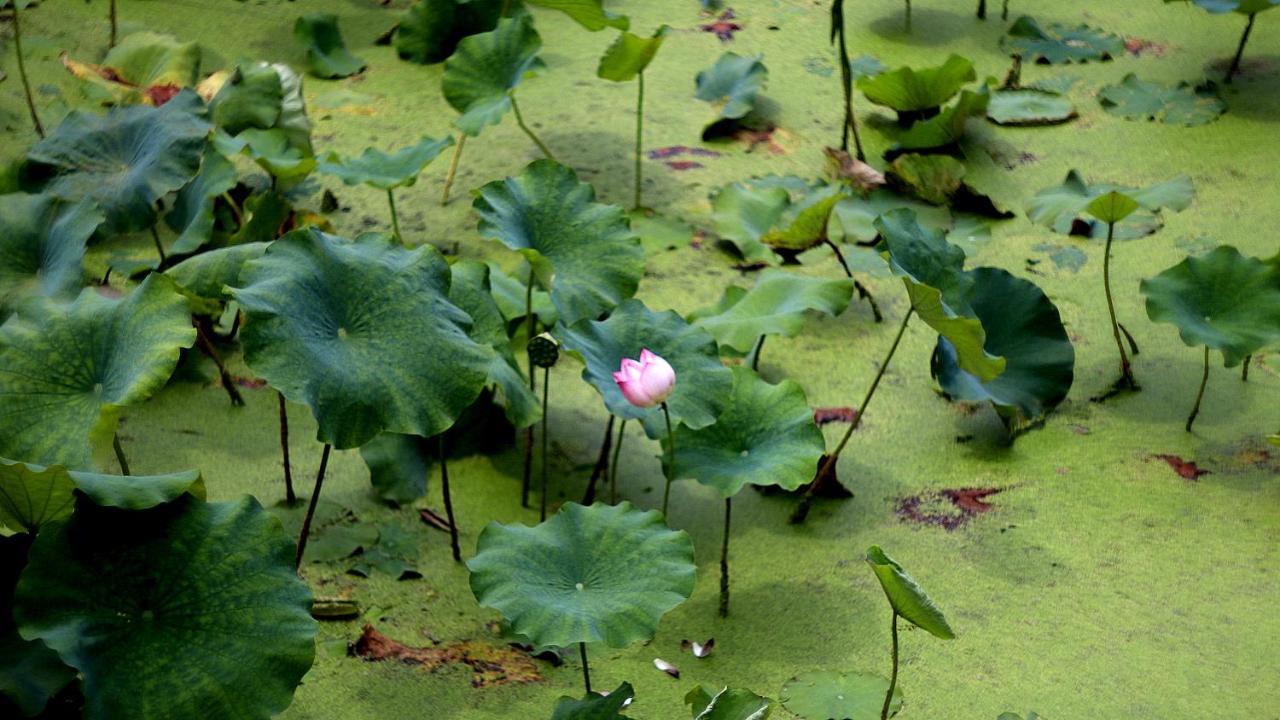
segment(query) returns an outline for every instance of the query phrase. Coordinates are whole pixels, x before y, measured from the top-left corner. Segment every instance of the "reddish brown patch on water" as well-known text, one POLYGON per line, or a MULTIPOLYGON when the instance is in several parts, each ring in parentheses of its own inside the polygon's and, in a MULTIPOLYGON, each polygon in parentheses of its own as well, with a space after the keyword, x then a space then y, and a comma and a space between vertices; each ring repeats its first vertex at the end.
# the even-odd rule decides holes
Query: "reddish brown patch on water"
POLYGON ((657 148, 649 150, 646 154, 648 158, 656 160, 665 159, 686 155, 711 158, 720 156, 719 152, 707 149, 682 145, 676 145, 657 148))
POLYGON ((1178 456, 1170 454, 1153 454, 1150 458, 1165 461, 1181 478, 1191 481, 1195 481, 1204 475, 1211 474, 1211 471, 1202 469, 1193 461, 1186 460, 1178 456))
POLYGON ((959 528, 980 514, 990 512, 997 508, 985 499, 1004 490, 1003 488, 981 487, 971 487, 931 491, 903 498, 898 501, 896 512, 902 520, 924 525, 937 526, 949 531, 959 528))
POLYGON ((723 42, 729 42, 733 40, 736 32, 742 29, 741 25, 735 22, 736 14, 731 7, 725 10, 712 22, 699 25, 699 29, 713 34, 723 42))
POLYGON ((827 407, 827 408, 814 408, 815 423, 821 426, 835 422, 844 423, 851 423, 855 420, 857 413, 855 409, 851 407, 827 407))
POLYGON ((1169 45, 1147 39, 1135 37, 1130 37, 1125 40, 1126 51, 1130 54, 1134 56, 1150 55, 1158 58, 1164 57, 1169 51, 1169 45))
POLYGON ((454 663, 470 666, 474 672, 472 687, 520 683, 539 682, 543 680, 537 666, 527 653, 510 647, 499 647, 479 642, 469 641, 424 647, 412 647, 389 638, 374 629, 372 625, 365 625, 360 637, 350 648, 350 654, 368 661, 396 661, 410 665, 421 665, 430 672, 454 663))
POLYGON ((688 160, 671 160, 664 163, 670 168, 674 170, 679 171, 704 168, 705 166, 696 161, 688 160))

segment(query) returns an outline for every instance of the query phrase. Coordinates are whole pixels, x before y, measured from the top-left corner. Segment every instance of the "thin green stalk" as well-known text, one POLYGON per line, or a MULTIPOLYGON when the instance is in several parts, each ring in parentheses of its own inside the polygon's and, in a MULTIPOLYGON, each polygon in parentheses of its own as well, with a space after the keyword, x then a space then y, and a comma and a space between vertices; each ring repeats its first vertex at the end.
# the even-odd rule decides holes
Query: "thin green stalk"
POLYGON ((121 444, 118 433, 113 433, 113 449, 117 459, 122 475, 127 476, 132 474, 121 444))
POLYGON ((1226 75, 1225 83, 1231 85, 1234 75, 1238 72, 1246 45, 1253 29, 1256 18, 1256 13, 1248 15, 1248 21, 1245 29, 1242 35, 1235 55, 1226 75))
POLYGON ((891 678, 884 704, 881 711, 881 720, 886 720, 888 719, 893 697, 896 687, 899 665, 898 613, 894 610, 891 627, 892 645, 892 669, 891 678))
POLYGON ((592 691, 591 688, 590 675, 585 642, 580 642, 580 654, 583 672, 584 683, 586 695, 590 696, 592 691))
POLYGON ((386 192, 389 206, 394 235, 399 242, 403 243, 403 237, 401 233, 396 206, 394 198, 394 191, 389 188, 386 192))
POLYGON ((662 506, 662 512, 665 517, 668 512, 669 499, 672 482, 675 471, 675 445, 673 429, 667 404, 664 401, 661 406, 666 424, 668 439, 669 450, 668 454, 666 480, 664 491, 662 506))
POLYGON ((637 98, 635 142, 635 157, 634 161, 635 169, 634 207, 639 210, 642 206, 642 159, 643 137, 643 113, 645 86, 644 81, 644 72, 640 71, 637 76, 638 91, 637 98))
POLYGON ((1104 253, 1104 289, 1114 338, 1121 358, 1122 382, 1130 388, 1136 388, 1136 382, 1133 376, 1130 361, 1125 349, 1117 319, 1110 281, 1111 252, 1114 236, 1114 223, 1109 223, 1104 253))
POLYGON ((319 468, 313 490, 303 522, 298 542, 295 563, 295 569, 300 568, 303 560, 310 530, 318 503, 332 447, 329 443, 325 443, 323 449, 319 468))
POLYGON ((906 32, 910 33, 912 30, 912 5, 911 0, 905 0, 906 4, 905 25, 906 32))
POLYGON ((540 520, 545 522, 547 511, 548 477, 548 415, 549 379, 550 367, 544 369, 542 392, 542 417, 541 438, 540 471, 541 496, 540 501, 540 520))
POLYGON ((519 109, 515 96, 514 91, 510 91, 509 97, 514 115, 518 125, 543 153, 546 158, 553 161, 557 160, 546 145, 526 124, 519 109))
POLYGON ((297 499, 293 485, 291 472, 288 419, 286 401, 282 393, 277 392, 279 421, 279 433, 283 459, 284 479, 286 490, 286 503, 291 506, 297 503, 297 499))
POLYGON ((1210 374, 1210 351, 1207 345, 1204 350, 1204 361, 1202 378, 1194 405, 1188 418, 1185 426, 1186 432, 1191 432, 1194 422, 1199 414, 1202 401, 1210 374))
POLYGON ((617 504, 617 487, 618 467, 627 421, 624 419, 620 425, 617 442, 614 447, 612 460, 609 467, 610 477, 609 481, 610 489, 610 504, 617 504))
POLYGON ((1003 0, 1002 11, 1002 20, 1007 20, 1009 15, 1009 0, 1003 0))
POLYGON ((730 588, 729 571, 729 550, 731 507, 731 498, 726 498, 723 531, 722 551, 720 561, 720 584, 719 617, 728 617, 730 588))
POLYGON ((440 456, 442 492, 446 515, 449 525, 452 554, 455 562, 462 562, 461 557, 457 524, 454 513, 451 495, 447 465, 447 450, 444 431, 438 435, 438 451, 440 456))
POLYGON ((26 101, 34 127, 38 135, 42 138, 47 137, 44 128, 38 115, 29 79, 26 71, 22 39, 19 10, 15 2, 12 8, 12 17, 14 33, 14 46, 18 70, 26 101))
POLYGON ((1249 368, 1252 361, 1252 355, 1250 355, 1245 357, 1242 364, 1241 381, 1244 382, 1248 382, 1249 376, 1249 368))
POLYGON ((150 229, 154 244, 158 254, 161 265, 165 263, 167 259, 162 243, 155 225, 152 225, 150 229))
POLYGON ((442 206, 448 204, 449 200, 450 191, 456 176, 467 135, 463 132, 459 132, 457 141, 448 169, 444 184, 441 202, 442 206))
POLYGON ((118 31, 118 23, 117 0, 110 0, 109 11, 110 30, 109 43, 109 48, 113 48, 117 45, 118 31))
POLYGON ((860 138, 852 103, 853 85, 852 72, 849 59, 843 12, 843 0, 836 0, 832 7, 833 33, 838 41, 844 105, 844 115, 841 138, 841 149, 847 152, 850 133, 854 140, 856 156, 859 161, 865 162, 866 158, 860 138))
POLYGON ((761 334, 759 337, 748 357, 749 357, 748 363, 750 368, 754 371, 758 369, 759 360, 762 349, 765 343, 766 335, 761 334))
POLYGON ((838 244, 828 239, 824 241, 831 249, 839 263, 849 279, 853 280, 855 289, 861 299, 866 300, 872 310, 874 322, 879 323, 883 322, 883 316, 874 297, 866 287, 855 278, 838 244))

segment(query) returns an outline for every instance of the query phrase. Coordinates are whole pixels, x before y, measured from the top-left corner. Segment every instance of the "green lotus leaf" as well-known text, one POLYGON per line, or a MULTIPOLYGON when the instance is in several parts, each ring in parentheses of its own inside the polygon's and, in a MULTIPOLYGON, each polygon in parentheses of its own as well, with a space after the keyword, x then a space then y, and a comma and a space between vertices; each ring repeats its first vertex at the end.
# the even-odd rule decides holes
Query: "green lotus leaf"
POLYGON ((691 706, 691 717, 695 720, 767 720, 772 711, 772 702, 768 699, 755 694, 749 690, 725 687, 713 695, 702 686, 698 686, 685 695, 685 703, 691 706))
POLYGON ((388 154, 374 148, 368 148, 358 157, 344 161, 334 152, 318 164, 318 170, 336 176, 347 185, 357 185, 364 184, 382 190, 413 186, 427 165, 445 149, 455 144, 451 135, 441 139, 423 137, 418 143, 388 154))
POLYGON ((615 82, 626 82, 632 80, 645 71, 661 47, 669 31, 669 26, 662 25, 657 28, 652 36, 647 38, 628 32, 621 32, 601 58, 597 71, 597 77, 615 82))
POLYGON ((622 358, 636 358, 646 348, 667 360, 675 370, 677 377, 676 386, 666 402, 673 421, 695 428, 702 428, 712 424, 725 408, 733 385, 732 373, 721 362, 715 341, 707 331, 689 324, 674 311, 653 312, 638 300, 627 300, 604 321, 584 320, 572 326, 560 326, 555 333, 565 350, 578 354, 584 360, 583 378, 597 389, 610 413, 627 420, 641 419, 650 438, 658 438, 666 432, 661 408, 639 408, 629 403, 623 396, 611 374, 619 369, 622 358))
POLYGON ((644 271, 644 251, 628 226, 626 212, 618 206, 596 203, 593 186, 580 181, 572 170, 551 160, 536 160, 518 175, 482 186, 473 205, 480 218, 479 231, 482 236, 497 240, 526 257, 549 288, 561 321, 569 326, 585 318, 596 318, 634 294, 644 271))
POLYGON ((639 238, 646 255, 651 255, 688 246, 692 241, 694 230, 689 224, 678 218, 665 216, 646 209, 635 209, 628 214, 632 232, 639 238))
MULTIPOLYGON (((854 673, 838 673, 830 671, 817 671, 800 675, 787 682, 782 691, 781 701, 786 709, 806 720, 829 720, 834 717, 848 720, 879 720, 889 686, 889 680, 877 676, 854 673)), ((890 716, 895 715, 902 708, 902 688, 896 687, 890 709, 890 716)))
POLYGON ((311 173, 317 167, 317 160, 314 155, 292 144, 287 133, 279 129, 264 129, 250 128, 233 137, 222 132, 214 134, 213 143, 218 152, 230 157, 240 154, 246 155, 276 179, 292 183, 299 181, 311 173))
POLYGON ((211 105, 214 123, 220 131, 214 134, 214 145, 224 156, 231 157, 243 152, 274 177, 289 184, 299 181, 314 169, 315 161, 311 137, 311 127, 302 90, 302 77, 286 65, 280 64, 255 63, 238 65, 215 95, 211 105))
POLYGON ((1195 87, 1187 83, 1168 85, 1138 79, 1134 74, 1130 73, 1118 84, 1104 86, 1098 93, 1099 102, 1107 112, 1132 120, 1158 120, 1166 124, 1193 126, 1205 124, 1213 121, 1226 111, 1226 105, 1212 90, 1195 87))
POLYGON ((216 127, 233 136, 248 128, 267 129, 275 127, 281 116, 284 97, 284 88, 281 75, 276 68, 265 63, 236 65, 210 103, 210 117, 216 127))
POLYGON ((720 106, 720 117, 726 119, 742 119, 754 109, 757 96, 763 89, 768 77, 768 71, 759 55, 744 57, 731 52, 726 52, 720 56, 712 67, 697 74, 695 98, 720 106))
POLYGON ((764 235, 761 240, 765 245, 786 256, 791 256, 818 246, 827 240, 829 221, 835 206, 844 196, 841 185, 828 185, 814 191, 789 207, 777 227, 764 235))
POLYGON ((1084 24, 1074 27, 1053 23, 1045 27, 1029 16, 1021 16, 1001 40, 1000 46, 1007 54, 1021 56, 1024 60, 1048 64, 1060 64, 1078 62, 1105 61, 1125 52, 1124 38, 1084 24))
POLYGON ((0 431, 0 456, 48 465, 59 464, 78 469, 90 466, 93 445, 112 436, 121 407, 141 402, 163 386, 175 368, 181 349, 192 346, 195 336, 186 302, 170 279, 153 273, 121 300, 105 297, 93 288, 85 288, 74 301, 66 304, 48 302, 30 303, 0 329, 0 431))
MULTIPOLYGON (((417 436, 383 432, 359 447, 359 452, 369 471, 372 487, 379 498, 398 504, 405 504, 424 496, 427 490, 427 477, 433 465, 431 457, 424 447, 424 439, 417 436)), ((308 551, 312 550, 312 544, 308 543, 308 551)))
POLYGON ((497 25, 505 3, 501 0, 418 0, 401 19, 395 33, 394 44, 400 58, 423 64, 441 63, 453 53, 459 41, 468 36, 493 30, 497 25))
MULTIPOLYGON (((1114 192, 1124 195, 1138 204, 1141 210, 1126 217, 1115 225, 1115 239, 1135 239, 1155 232, 1163 225, 1159 215, 1164 208, 1179 212, 1189 206, 1196 193, 1189 177, 1182 176, 1144 188, 1133 188, 1109 184, 1088 185, 1077 171, 1071 170, 1062 185, 1047 188, 1037 193, 1027 207, 1028 219, 1062 234, 1082 235, 1094 238, 1106 237, 1107 223, 1088 216, 1088 208, 1096 198, 1114 192)), ((1119 215, 1109 210, 1104 213, 1113 218, 1119 215)), ((1098 206, 1096 210, 1103 213, 1105 208, 1098 206)), ((1122 209, 1118 204, 1113 210, 1122 209)))
POLYGON ((956 637, 940 609, 907 572, 877 546, 871 546, 867 552, 866 559, 880 583, 895 613, 920 628, 941 639, 952 639, 956 637))
MULTIPOLYGON (((494 301, 508 323, 517 323, 526 317, 526 301, 527 285, 526 281, 506 274, 499 265, 491 261, 485 261, 489 271, 489 281, 494 301)), ((558 314, 548 291, 535 287, 532 294, 532 306, 534 314, 542 325, 552 328, 558 321, 558 314)), ((527 264, 523 269, 529 271, 527 264)))
POLYGON ((442 82, 442 90, 447 103, 462 115, 454 122, 457 129, 476 137, 487 125, 497 125, 512 106, 511 93, 527 75, 543 67, 543 63, 537 56, 543 44, 528 15, 500 19, 494 30, 469 36, 459 42, 455 51, 446 62, 442 82))
MULTIPOLYGON (((882 215, 892 210, 903 208, 915 213, 919 223, 928 228, 945 229, 952 225, 951 215, 946 207, 935 206, 884 188, 879 188, 864 196, 855 194, 844 198, 835 206, 829 235, 834 239, 841 239, 847 243, 869 243, 877 238, 879 234, 874 222, 882 215)), ((902 156, 894 161, 904 158, 921 157, 913 154, 902 156)))
POLYGON ((630 26, 629 17, 620 15, 608 11, 603 8, 604 0, 525 0, 530 5, 538 6, 560 11, 567 15, 585 29, 594 32, 602 30, 609 27, 624 31, 628 30, 630 26))
POLYGON ((918 150, 945 147, 958 143, 963 136, 969 119, 985 115, 990 99, 990 90, 985 84, 976 91, 963 90, 955 104, 944 108, 940 114, 929 119, 915 122, 910 128, 897 138, 897 148, 904 150, 918 150))
POLYGON ((71 73, 86 84, 86 92, 93 98, 108 104, 137 104, 162 105, 184 88, 194 87, 199 79, 202 54, 197 42, 181 42, 169 35, 149 32, 137 32, 123 38, 108 51, 101 64, 82 63, 71 59, 64 53, 61 61, 71 73))
POLYGON ((449 295, 451 301, 472 318, 471 336, 477 343, 494 348, 494 356, 488 367, 488 382, 498 388, 504 399, 505 414, 515 428, 526 428, 541 419, 542 413, 538 398, 530 389, 515 357, 507 331, 507 322, 494 299, 490 282, 490 266, 475 260, 459 260, 452 265, 452 282, 449 295))
POLYGON ((682 425, 676 431, 676 457, 674 478, 692 478, 719 491, 724 498, 732 498, 746 485, 777 486, 790 491, 812 481, 815 468, 825 452, 825 442, 801 387, 788 379, 777 385, 770 384, 749 368, 735 367, 733 371, 734 384, 727 405, 713 425, 694 430, 682 425))
POLYGON ((1021 127, 1052 125, 1064 123, 1076 118, 1078 114, 1072 102, 1060 94, 1032 88, 997 89, 992 95, 987 108, 987 119, 996 125, 1021 127))
POLYGON ((873 104, 884 106, 901 113, 917 114, 938 109, 958 93, 963 85, 976 79, 976 74, 971 61, 957 55, 950 55, 942 65, 918 70, 908 67, 902 67, 892 71, 859 78, 857 86, 873 104))
MULTIPOLYGON (((1190 0, 1197 6, 1213 14, 1219 14, 1233 12, 1248 15, 1259 13, 1280 5, 1280 0, 1190 0)), ((1165 0, 1166 3, 1175 2, 1182 2, 1187 0, 1165 0)))
POLYGON ((1178 328, 1182 341, 1193 348, 1202 346, 1222 352, 1225 367, 1238 366, 1245 358, 1280 342, 1280 269, 1241 253, 1232 246, 1221 246, 1202 256, 1192 256, 1152 278, 1141 281, 1140 291, 1146 298, 1147 313, 1152 321, 1173 324, 1178 328))
POLYGON ((145 229, 155 223, 157 201, 186 185, 198 172, 209 128, 204 119, 204 105, 193 91, 183 91, 159 108, 136 106, 110 109, 104 118, 74 110, 49 136, 32 147, 27 156, 35 174, 43 179, 43 191, 71 201, 92 199, 106 215, 103 230, 111 235, 145 229))
POLYGON ((662 616, 692 595, 695 573, 692 541, 686 532, 670 530, 657 511, 639 511, 626 500, 615 506, 567 503, 554 515, 536 527, 489 523, 479 537, 476 554, 468 563, 471 589, 480 605, 498 610, 514 630, 536 645, 562 647, 578 643, 601 642, 616 648, 651 639, 662 616))
POLYGON ((194 252, 210 242, 213 238, 215 222, 214 212, 216 200, 235 186, 237 181, 236 171, 232 163, 218 153, 210 150, 206 152, 199 172, 193 180, 176 195, 171 211, 165 216, 166 224, 180 235, 171 244, 167 252, 174 254, 186 254, 194 252))
POLYGON ((34 534, 47 523, 69 516, 73 508, 75 485, 63 466, 44 467, 0 458, 0 526, 15 532, 34 534))
POLYGON ((241 720, 265 719, 287 707, 297 684, 312 664, 317 626, 310 616, 311 593, 294 571, 294 545, 277 520, 249 497, 227 503, 206 503, 186 494, 172 502, 146 511, 125 512, 81 502, 69 521, 40 533, 31 549, 29 561, 16 590, 14 616, 24 637, 41 640, 82 674, 86 718, 213 717, 241 720))
POLYGON ((25 640, 19 634, 11 616, 13 590, 25 565, 33 536, 26 534, 7 536, 0 534, 0 710, 13 717, 14 707, 22 717, 37 717, 55 694, 76 679, 76 672, 62 663, 57 654, 39 640, 25 640))
POLYGON ((762 239, 780 219, 790 203, 788 190, 780 187, 761 187, 735 182, 721 189, 712 199, 713 223, 718 236, 734 245, 746 262, 758 262, 775 263, 778 259, 774 252, 763 243, 762 239))
POLYGON ((226 287, 237 285, 242 268, 249 261, 265 253, 269 243, 263 242, 250 243, 219 248, 193 256, 166 270, 164 274, 170 278, 189 296, 207 300, 226 301, 232 298, 226 287))
MULTIPOLYGON (((1024 720, 1023 716, 1012 712, 1006 712, 999 715, 996 720, 1024 720)), ((1033 711, 1025 715, 1025 720, 1045 720, 1039 715, 1033 711)), ((1165 0, 1168 2, 1172 0, 1165 0)))
POLYGON ((250 196, 244 203, 242 209, 242 225, 227 241, 229 246, 236 246, 273 241, 282 235, 285 228, 298 218, 292 204, 281 191, 268 190, 250 196))
POLYGON ((1043 417, 1066 398, 1074 377, 1074 349, 1056 307, 1035 284, 1018 278, 1002 269, 983 267, 970 271, 972 278, 967 304, 981 322, 986 334, 985 350, 989 355, 1006 358, 1007 366, 998 377, 985 383, 959 368, 954 345, 944 337, 939 337, 932 363, 932 372, 944 392, 953 399, 970 402, 990 401, 1002 416, 1024 423, 1043 417))
POLYGON ((338 26, 338 19, 336 15, 325 13, 317 13, 300 16, 294 25, 294 37, 305 47, 309 73, 320 78, 344 78, 359 73, 366 67, 366 63, 347 49, 338 26))
POLYGON ((741 353, 748 353, 761 336, 776 335, 795 337, 803 327, 810 312, 818 312, 837 317, 848 308, 854 288, 853 281, 847 278, 835 279, 811 278, 776 269, 768 269, 759 275, 755 285, 749 290, 729 285, 718 304, 692 312, 687 319, 696 326, 708 331, 722 347, 731 348, 741 353))
POLYGON ((1112 224, 1121 222, 1140 209, 1138 202, 1123 192, 1113 190, 1091 200, 1085 209, 1088 214, 1104 223, 1112 224))
POLYGON ((886 174, 892 186, 934 205, 947 205, 956 194, 965 186, 964 178, 967 171, 964 165, 957 159, 947 155, 925 155, 909 153, 895 157, 886 174))
POLYGON ((627 720, 621 712, 634 697, 634 690, 629 683, 623 682, 619 687, 603 696, 592 693, 582 700, 566 696, 560 698, 553 712, 551 720, 627 720))
MULTIPOLYGON (((326 527, 310 540, 305 550, 304 562, 333 562, 343 560, 376 546, 379 539, 379 529, 371 525, 358 524, 356 525, 332 525, 326 527)), ((377 443, 376 439, 369 444, 377 443)), ((361 450, 363 456, 364 445, 361 450)))
POLYGON ((73 471, 67 473, 77 489, 96 506, 135 511, 154 508, 188 494, 199 500, 204 500, 206 496, 205 486, 199 471, 192 470, 183 472, 154 476, 125 476, 73 471))
POLYGON ((356 562, 348 569, 349 573, 369 578, 376 570, 398 580, 421 577, 421 573, 417 570, 418 548, 418 536, 406 530, 400 525, 395 523, 385 523, 377 526, 377 543, 370 547, 366 547, 356 558, 356 562))
POLYGON ((292 232, 274 243, 261 258, 248 262, 241 274, 242 287, 230 290, 247 317, 242 334, 246 360, 256 373, 289 399, 310 406, 318 424, 317 439, 340 449, 359 447, 383 431, 431 437, 447 430, 480 393, 494 352, 469 338, 470 318, 448 300, 450 271, 440 253, 427 245, 409 251, 382 234, 368 234, 351 242, 312 228, 292 232))
POLYGON ((987 382, 999 376, 1007 364, 1004 358, 990 355, 985 351, 986 335, 982 323, 967 304, 973 278, 963 271, 965 256, 964 250, 947 242, 942 231, 922 229, 911 210, 899 209, 882 215, 876 222, 886 250, 886 256, 893 273, 903 279, 912 303, 912 308, 920 318, 949 340, 956 350, 958 365, 967 372, 987 382))
POLYGON ((82 262, 87 242, 105 218, 91 201, 85 200, 72 204, 48 195, 14 194, 0 195, 0 323, 6 318, 25 297, 63 298, 74 295, 82 283, 82 262))

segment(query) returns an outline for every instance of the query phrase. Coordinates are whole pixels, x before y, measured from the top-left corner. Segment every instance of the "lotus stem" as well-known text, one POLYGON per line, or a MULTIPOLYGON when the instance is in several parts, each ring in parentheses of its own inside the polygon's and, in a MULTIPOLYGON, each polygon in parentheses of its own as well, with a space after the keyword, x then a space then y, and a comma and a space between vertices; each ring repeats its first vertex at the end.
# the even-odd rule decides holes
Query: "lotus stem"
POLYGON ((761 334, 754 345, 752 350, 749 355, 748 360, 749 367, 754 371, 758 370, 759 358, 765 343, 766 335, 761 334))
POLYGON ((1187 432, 1191 432, 1194 423, 1200 411, 1202 401, 1210 374, 1210 348, 1206 345, 1204 351, 1204 358, 1202 379, 1198 390, 1194 404, 1186 423, 1185 428, 1187 432))
POLYGON ((892 700, 896 687, 899 665, 898 613, 894 610, 891 625, 892 649, 892 669, 890 682, 883 707, 881 711, 881 720, 888 720, 892 700))
POLYGON ((399 242, 403 244, 403 237, 401 233, 394 197, 394 191, 389 188, 386 192, 389 206, 394 235, 399 242))
MULTIPOLYGON (((525 429, 521 498, 521 507, 529 508, 528 498, 531 484, 533 443, 534 439, 534 429, 532 425, 525 429)), ((535 331, 535 318, 532 306, 532 298, 534 278, 534 269, 530 263, 526 287, 526 326, 527 332, 526 343, 534 338, 535 331)), ((528 363, 528 373, 530 390, 536 393, 536 380, 535 367, 530 357, 528 363)))
POLYGON ((1242 365, 1241 380, 1243 382, 1248 382, 1249 376, 1249 367, 1252 361, 1252 355, 1249 355, 1244 358, 1242 365))
POLYGON ((1009 12, 1009 0, 1003 0, 1002 7, 1002 20, 1008 20, 1009 12))
POLYGON ((114 452, 123 476, 128 476, 132 474, 121 444, 118 433, 113 433, 112 442, 114 452))
POLYGON ((614 447, 612 460, 610 468, 610 504, 617 504, 617 481, 619 469, 619 462, 627 421, 624 419, 620 424, 617 441, 614 447))
POLYGON ((848 278, 853 280, 855 289, 858 294, 860 299, 867 301, 873 314, 874 322, 879 323, 883 322, 883 316, 874 297, 866 287, 859 281, 855 278, 842 252, 839 248, 837 244, 829 239, 823 241, 831 248, 835 256, 848 278))
POLYGON ((167 260, 163 245, 159 236, 156 226, 153 224, 150 229, 151 235, 160 260, 162 266, 167 260))
POLYGON ((509 96, 515 118, 519 127, 534 143, 543 153, 546 158, 553 161, 557 160, 546 144, 527 126, 519 109, 514 92, 512 91, 509 96))
POLYGON ((668 407, 666 402, 662 402, 661 406, 664 416, 667 431, 669 451, 668 452, 666 480, 664 491, 662 506, 662 514, 667 517, 668 510, 670 491, 675 471, 675 446, 674 435, 668 407))
POLYGON ((441 206, 448 205, 449 199, 450 191, 456 176, 467 135, 463 132, 459 132, 457 141, 447 172, 442 193, 441 206))
POLYGON ((1111 251, 1114 237, 1114 223, 1108 223, 1108 230, 1105 247, 1104 262, 1104 289, 1114 338, 1120 355, 1122 375, 1121 383, 1131 389, 1136 389, 1137 385, 1133 375, 1129 358, 1124 346, 1116 313, 1110 281, 1111 251))
POLYGON ((612 439, 615 415, 609 414, 598 456, 591 473, 583 499, 582 504, 589 506, 595 502, 596 490, 600 477, 608 475, 609 467, 609 455, 613 445, 612 439))
POLYGON ((906 7, 905 20, 905 26, 906 32, 910 33, 912 30, 912 5, 911 0, 905 0, 906 7))
POLYGON ((1250 36, 1256 20, 1256 13, 1249 14, 1247 23, 1240 40, 1236 53, 1228 70, 1224 82, 1231 85, 1234 75, 1238 72, 1246 45, 1250 36))
POLYGON ((229 192, 225 192, 220 196, 229 206, 236 220, 238 229, 244 225, 243 212, 231 196, 229 192))
POLYGON ((282 453, 286 494, 286 503, 291 506, 296 504, 297 500, 293 485, 291 471, 289 437, 288 417, 285 397, 281 392, 277 392, 279 421, 279 434, 282 453))
POLYGON ((109 7, 109 19, 110 25, 109 48, 114 48, 117 43, 118 31, 118 23, 117 0, 110 0, 109 7))
POLYGON ((443 501, 445 506, 446 515, 450 528, 450 537, 452 554, 455 561, 461 563, 461 556, 458 533, 458 528, 452 503, 447 465, 447 451, 445 437, 445 433, 441 432, 438 436, 438 447, 441 465, 441 480, 443 501))
POLYGON ((244 400, 235 386, 235 382, 226 368, 219 353, 213 345, 204 329, 203 322, 198 320, 193 320, 193 325, 196 330, 196 343, 201 352, 213 361, 218 371, 220 382, 228 395, 233 406, 244 406, 244 400))
POLYGON ((582 667, 586 695, 590 696, 592 691, 591 688, 590 675, 587 655, 587 651, 585 642, 579 642, 582 667))
POLYGON ((12 7, 12 17, 14 33, 14 47, 19 75, 34 128, 41 139, 45 138, 46 134, 37 111, 29 79, 26 71, 22 40, 19 9, 15 2, 12 7))
POLYGON ((295 563, 295 570, 301 567, 310 530, 315 514, 332 448, 331 444, 325 443, 323 449, 319 468, 313 490, 303 522, 298 542, 295 563))
POLYGON ((985 20, 987 16, 987 4, 986 0, 979 0, 977 11, 977 19, 985 20))
POLYGON ((729 572, 729 550, 731 507, 731 498, 725 498, 725 513, 724 517, 722 549, 720 561, 720 585, 719 616, 723 618, 728 616, 730 587, 729 572))
POLYGON ((639 210, 642 206, 642 158, 643 136, 643 113, 645 86, 644 81, 644 72, 640 71, 637 76, 637 99, 635 141, 634 176, 635 183, 634 194, 634 208, 639 210))
POLYGON ((807 516, 816 490, 821 480, 833 471, 841 453, 846 446, 855 430, 859 427, 871 400, 883 378, 901 342, 914 311, 913 305, 906 312, 892 344, 885 358, 882 362, 848 429, 833 453, 829 454, 819 469, 814 481, 810 484, 790 520, 792 524, 802 523, 807 516))
POLYGON ((834 31, 838 42, 844 105, 844 114, 841 137, 841 149, 847 152, 850 134, 854 141, 856 157, 860 161, 865 162, 866 158, 860 137, 852 104, 853 82, 848 53, 846 34, 843 13, 843 0, 837 0, 833 5, 832 21, 835 26, 834 31))
POLYGON ((545 521, 547 512, 548 474, 547 468, 548 450, 548 419, 549 378, 550 368, 544 368, 542 391, 542 415, 540 465, 540 483, 541 487, 540 510, 540 521, 545 521))

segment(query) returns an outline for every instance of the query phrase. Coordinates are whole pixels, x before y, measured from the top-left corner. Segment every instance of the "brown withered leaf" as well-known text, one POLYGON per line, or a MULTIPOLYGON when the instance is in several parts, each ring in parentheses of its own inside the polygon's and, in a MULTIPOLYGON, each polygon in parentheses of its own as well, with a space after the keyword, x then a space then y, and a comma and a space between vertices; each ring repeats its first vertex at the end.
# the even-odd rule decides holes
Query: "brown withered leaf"
POLYGON ((870 165, 853 157, 848 151, 826 146, 825 151, 829 164, 836 179, 848 181, 858 192, 865 194, 887 183, 885 175, 870 165))
POLYGON ((398 661, 405 664, 422 666, 431 672, 447 665, 457 663, 469 666, 474 672, 473 687, 520 683, 539 682, 543 680, 537 666, 527 653, 508 647, 500 647, 481 642, 469 641, 425 647, 408 646, 382 634, 369 625, 365 625, 360 638, 351 646, 351 655, 370 661, 398 661))

